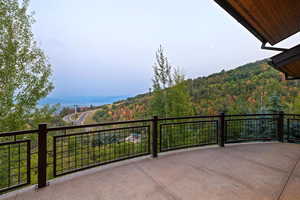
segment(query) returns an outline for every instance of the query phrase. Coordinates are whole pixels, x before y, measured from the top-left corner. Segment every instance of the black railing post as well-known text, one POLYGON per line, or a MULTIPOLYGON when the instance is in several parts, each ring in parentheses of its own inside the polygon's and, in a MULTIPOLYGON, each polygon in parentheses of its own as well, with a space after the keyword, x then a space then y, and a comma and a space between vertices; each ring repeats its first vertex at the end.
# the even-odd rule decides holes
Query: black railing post
POLYGON ((220 112, 219 123, 219 145, 220 147, 224 147, 225 139, 225 114, 223 111, 221 114, 220 112))
POLYGON ((280 111, 278 117, 277 127, 277 131, 278 141, 280 142, 284 142, 284 112, 282 111, 280 111))
POLYGON ((157 157, 158 141, 158 117, 156 116, 154 116, 152 120, 152 124, 151 129, 152 127, 152 157, 155 158, 157 157))
POLYGON ((39 124, 38 141, 38 188, 41 188, 46 186, 47 184, 47 124, 39 124))

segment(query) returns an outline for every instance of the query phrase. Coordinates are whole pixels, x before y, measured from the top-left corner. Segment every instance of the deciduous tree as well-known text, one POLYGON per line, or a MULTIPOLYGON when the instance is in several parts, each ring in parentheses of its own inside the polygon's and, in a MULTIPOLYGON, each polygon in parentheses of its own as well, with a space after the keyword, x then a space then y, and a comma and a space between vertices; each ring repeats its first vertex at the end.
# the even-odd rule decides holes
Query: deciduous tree
POLYGON ((1 131, 7 131, 26 128, 29 120, 40 99, 47 96, 49 92, 53 89, 53 85, 49 79, 51 75, 51 68, 43 51, 39 48, 32 32, 31 27, 34 21, 32 14, 28 14, 28 10, 29 0, 25 0, 21 1, 17 0, 0 0, 0 127, 1 131))

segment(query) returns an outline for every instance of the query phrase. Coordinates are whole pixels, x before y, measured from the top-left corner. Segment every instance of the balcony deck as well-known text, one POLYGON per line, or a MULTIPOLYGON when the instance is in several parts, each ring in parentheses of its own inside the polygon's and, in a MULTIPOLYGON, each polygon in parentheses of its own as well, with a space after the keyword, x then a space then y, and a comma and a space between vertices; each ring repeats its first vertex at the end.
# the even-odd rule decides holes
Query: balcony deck
POLYGON ((105 169, 94 169, 78 173, 71 178, 67 176, 58 179, 51 182, 49 186, 37 191, 33 189, 26 189, 22 191, 17 191, 9 194, 3 199, 32 200, 36 199, 43 200, 57 200, 61 199, 68 200, 135 200, 149 199, 158 200, 191 200, 195 199, 216 200, 252 200, 256 199, 261 200, 289 200, 300 199, 300 145, 294 144, 272 143, 256 144, 246 144, 228 145, 224 148, 215 147, 181 152, 174 152, 163 155, 159 155, 158 159, 147 158, 128 161, 118 166, 100 167, 105 169))

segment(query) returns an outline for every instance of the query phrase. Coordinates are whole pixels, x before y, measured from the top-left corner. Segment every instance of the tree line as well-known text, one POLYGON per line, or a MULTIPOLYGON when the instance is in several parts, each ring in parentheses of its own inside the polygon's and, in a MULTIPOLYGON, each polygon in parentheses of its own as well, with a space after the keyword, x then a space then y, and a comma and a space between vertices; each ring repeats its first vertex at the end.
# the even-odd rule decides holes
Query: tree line
POLYGON ((189 115, 214 115, 223 112, 230 114, 263 113, 277 113, 281 111, 288 113, 300 113, 300 84, 298 80, 290 81, 285 80, 283 74, 270 66, 266 60, 258 61, 244 65, 232 70, 227 71, 223 70, 220 72, 204 77, 184 80, 184 76, 180 71, 170 65, 162 47, 160 47, 155 55, 155 62, 153 68, 153 85, 150 92, 133 97, 115 104, 110 108, 106 108, 104 113, 96 119, 98 121, 125 120, 145 118, 149 118, 155 115, 163 117, 189 115))

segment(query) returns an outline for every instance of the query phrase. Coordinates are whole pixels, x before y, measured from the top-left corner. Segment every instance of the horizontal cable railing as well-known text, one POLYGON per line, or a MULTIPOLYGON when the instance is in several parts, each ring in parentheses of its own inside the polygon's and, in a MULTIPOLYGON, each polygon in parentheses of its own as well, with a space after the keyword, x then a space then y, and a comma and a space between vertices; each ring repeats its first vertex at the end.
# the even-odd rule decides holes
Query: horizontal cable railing
POLYGON ((194 116, 163 118, 159 118, 155 117, 151 119, 101 123, 75 126, 49 127, 45 124, 38 125, 40 129, 0 133, 0 193, 6 192, 29 184, 37 184, 39 188, 46 186, 48 180, 60 176, 93 167, 136 157, 148 155, 152 154, 153 157, 157 157, 158 153, 173 150, 198 146, 219 144, 221 147, 228 143, 247 141, 268 141, 272 140, 297 142, 300 138, 300 115, 282 114, 256 114, 234 115, 194 116))

